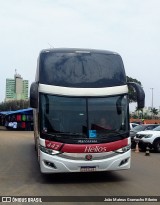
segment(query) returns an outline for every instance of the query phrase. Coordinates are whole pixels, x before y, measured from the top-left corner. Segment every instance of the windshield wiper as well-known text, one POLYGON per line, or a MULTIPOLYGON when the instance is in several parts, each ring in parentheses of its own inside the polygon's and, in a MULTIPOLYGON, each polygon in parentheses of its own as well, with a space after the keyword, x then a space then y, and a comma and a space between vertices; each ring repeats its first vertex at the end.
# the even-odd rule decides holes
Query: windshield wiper
POLYGON ((109 130, 112 132, 103 133, 99 133, 98 136, 102 138, 111 137, 116 137, 121 136, 119 137, 124 138, 127 136, 123 136, 129 133, 128 131, 126 132, 119 131, 115 130, 109 130))
POLYGON ((63 132, 55 132, 51 133, 53 132, 49 132, 46 134, 51 135, 58 138, 64 137, 67 138, 65 137, 69 138, 67 137, 74 137, 72 136, 79 137, 87 137, 81 133, 77 133, 63 132))

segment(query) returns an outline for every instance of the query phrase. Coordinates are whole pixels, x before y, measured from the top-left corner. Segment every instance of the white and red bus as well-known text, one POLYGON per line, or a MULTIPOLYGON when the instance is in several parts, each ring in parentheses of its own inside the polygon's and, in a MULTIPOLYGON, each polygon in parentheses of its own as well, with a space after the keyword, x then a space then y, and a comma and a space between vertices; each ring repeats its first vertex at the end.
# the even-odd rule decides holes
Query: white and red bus
POLYGON ((40 166, 41 173, 77 172, 119 170, 130 168, 131 144, 129 133, 130 129, 129 124, 129 105, 128 86, 133 86, 137 94, 137 108, 143 108, 145 95, 141 86, 135 83, 126 83, 126 76, 122 60, 119 54, 109 51, 89 49, 57 49, 41 50, 38 60, 35 82, 32 83, 30 90, 30 104, 34 111, 34 133, 35 145, 38 155, 40 166), (104 118, 110 126, 107 127, 100 125, 100 119, 104 118))

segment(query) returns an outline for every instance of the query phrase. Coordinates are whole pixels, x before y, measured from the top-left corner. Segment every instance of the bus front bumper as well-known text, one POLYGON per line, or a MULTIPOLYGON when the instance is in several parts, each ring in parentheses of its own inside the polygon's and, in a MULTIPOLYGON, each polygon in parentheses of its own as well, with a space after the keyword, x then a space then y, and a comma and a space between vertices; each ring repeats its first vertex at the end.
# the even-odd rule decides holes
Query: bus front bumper
POLYGON ((58 155, 50 155, 45 153, 40 150, 40 169, 42 173, 58 173, 77 172, 84 172, 103 171, 107 171, 118 170, 129 169, 130 167, 130 160, 131 152, 129 149, 127 152, 119 154, 117 154, 111 157, 107 157, 102 159, 94 160, 82 160, 70 159, 61 157, 58 155))

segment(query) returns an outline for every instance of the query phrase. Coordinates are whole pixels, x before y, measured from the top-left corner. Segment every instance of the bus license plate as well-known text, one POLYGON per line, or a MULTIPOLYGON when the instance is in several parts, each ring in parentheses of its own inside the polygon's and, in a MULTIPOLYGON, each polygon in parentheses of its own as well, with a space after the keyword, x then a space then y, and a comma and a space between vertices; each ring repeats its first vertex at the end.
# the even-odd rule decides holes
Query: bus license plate
POLYGON ((89 166, 85 167, 87 166, 83 167, 81 167, 80 170, 82 172, 92 172, 96 171, 96 166, 87 167, 89 166))

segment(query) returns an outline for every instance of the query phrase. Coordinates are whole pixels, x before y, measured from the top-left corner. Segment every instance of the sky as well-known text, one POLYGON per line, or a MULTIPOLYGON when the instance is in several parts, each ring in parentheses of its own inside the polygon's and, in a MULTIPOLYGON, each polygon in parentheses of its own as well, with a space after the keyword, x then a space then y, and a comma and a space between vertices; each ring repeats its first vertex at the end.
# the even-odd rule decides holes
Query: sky
MULTIPOLYGON (((159 10, 160 6, 160 0, 70 0, 0 0, 0 78, 0 84, 1 88, 0 97, 0 102, 4 101, 5 95, 6 78, 14 78, 15 70, 26 80, 29 80, 29 85, 34 81, 38 54, 42 49, 51 48, 87 48, 108 50, 118 52, 122 57, 127 76, 134 78, 141 82, 146 95, 145 102, 145 106, 152 106, 159 109, 160 105, 160 16, 159 10)), ((133 110, 136 104, 130 106, 133 110)))

